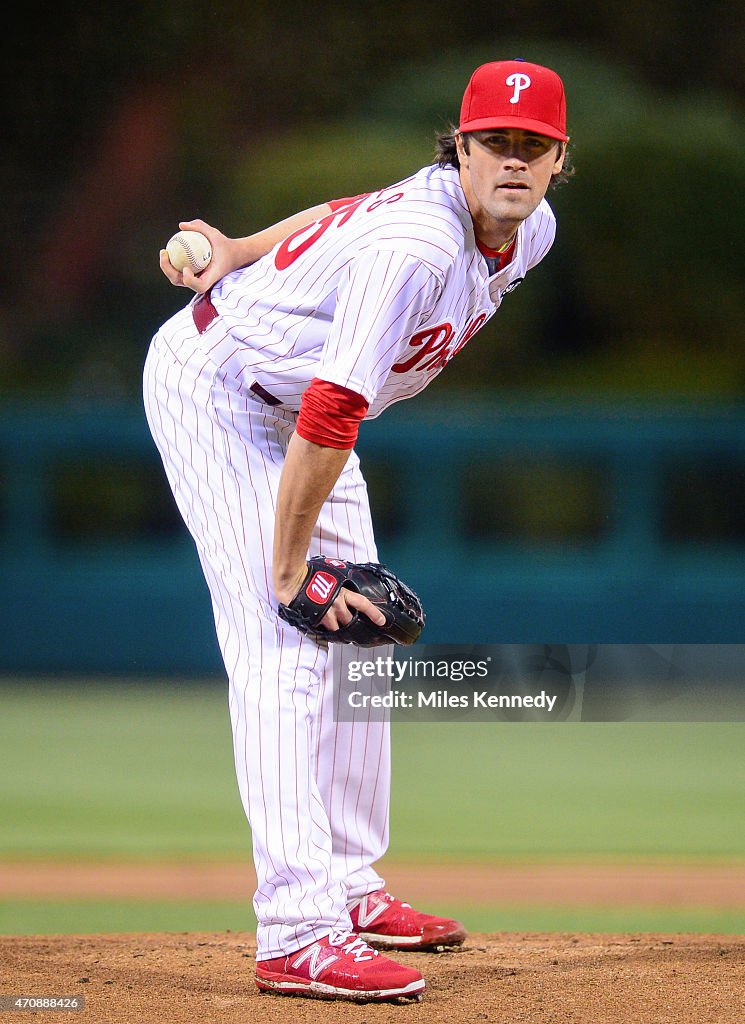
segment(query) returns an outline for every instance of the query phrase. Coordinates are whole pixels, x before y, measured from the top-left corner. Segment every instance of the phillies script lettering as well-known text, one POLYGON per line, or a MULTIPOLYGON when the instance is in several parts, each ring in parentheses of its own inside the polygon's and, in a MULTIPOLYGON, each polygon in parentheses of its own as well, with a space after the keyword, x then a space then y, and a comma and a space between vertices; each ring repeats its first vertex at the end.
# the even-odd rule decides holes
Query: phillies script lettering
POLYGON ((454 326, 447 322, 425 329, 413 335, 408 346, 415 351, 410 357, 392 366, 392 372, 403 373, 413 369, 420 371, 440 369, 458 353, 481 327, 487 318, 487 313, 481 313, 468 322, 453 346, 451 344, 456 336, 454 326))

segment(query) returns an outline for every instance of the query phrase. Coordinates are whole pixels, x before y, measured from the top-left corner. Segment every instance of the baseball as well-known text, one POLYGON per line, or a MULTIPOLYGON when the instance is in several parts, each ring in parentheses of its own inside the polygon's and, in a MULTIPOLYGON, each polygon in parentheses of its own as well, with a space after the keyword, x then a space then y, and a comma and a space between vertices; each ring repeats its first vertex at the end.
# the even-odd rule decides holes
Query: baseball
POLYGON ((208 266, 212 258, 212 251, 210 242, 202 233, 194 231, 184 230, 173 235, 166 245, 166 250, 171 264, 176 270, 181 271, 188 265, 194 273, 198 273, 208 266))

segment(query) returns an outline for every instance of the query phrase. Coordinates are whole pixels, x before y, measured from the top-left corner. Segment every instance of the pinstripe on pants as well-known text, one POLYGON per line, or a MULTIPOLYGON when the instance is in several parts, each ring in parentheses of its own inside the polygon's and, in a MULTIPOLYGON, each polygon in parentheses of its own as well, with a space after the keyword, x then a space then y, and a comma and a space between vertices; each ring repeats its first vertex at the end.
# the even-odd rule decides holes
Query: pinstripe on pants
MULTIPOLYGON (((373 865, 387 847, 390 780, 389 726, 360 709, 351 723, 335 720, 333 676, 345 660, 373 656, 354 647, 320 646, 277 618, 271 564, 275 502, 284 457, 297 414, 263 404, 205 356, 203 341, 221 328, 219 319, 200 338, 188 307, 170 319, 155 337, 145 363, 144 390, 146 415, 180 511, 194 539, 211 596, 218 640, 228 675, 235 764, 241 799, 251 827, 258 885, 254 900, 258 923, 258 959, 270 958, 299 949, 334 929, 351 930, 346 902, 384 885, 373 865)), ((356 455, 352 454, 319 518, 309 552, 358 561, 373 560, 376 554, 366 489, 356 455)), ((374 657, 389 653, 376 647, 374 657)))

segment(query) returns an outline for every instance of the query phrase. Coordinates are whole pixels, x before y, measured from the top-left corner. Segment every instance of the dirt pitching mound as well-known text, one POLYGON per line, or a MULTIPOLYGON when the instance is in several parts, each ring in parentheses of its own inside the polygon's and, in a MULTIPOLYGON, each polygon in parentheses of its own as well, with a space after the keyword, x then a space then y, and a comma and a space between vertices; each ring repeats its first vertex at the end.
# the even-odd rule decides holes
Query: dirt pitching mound
POLYGON ((246 933, 206 934, 173 934, 34 937, 0 937, 1 990, 4 995, 85 996, 84 1012, 0 1013, 0 1019, 19 1021, 26 1019, 137 1024, 301 1024, 307 1022, 371 1024, 392 1021, 444 1024, 485 1022, 525 1024, 739 1024, 745 1020, 745 937, 688 935, 474 934, 460 951, 440 954, 396 954, 399 961, 419 967, 428 981, 422 1003, 402 1005, 340 1003, 259 994, 253 982, 254 935, 246 933))

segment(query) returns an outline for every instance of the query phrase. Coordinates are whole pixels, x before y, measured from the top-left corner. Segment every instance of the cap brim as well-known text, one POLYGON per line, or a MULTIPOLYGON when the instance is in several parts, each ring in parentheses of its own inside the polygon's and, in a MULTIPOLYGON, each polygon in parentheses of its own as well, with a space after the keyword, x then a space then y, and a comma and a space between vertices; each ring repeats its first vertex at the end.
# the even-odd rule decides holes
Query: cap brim
POLYGON ((518 116, 504 116, 496 118, 481 118, 465 122, 459 126, 459 132, 466 132, 502 128, 518 128, 544 135, 557 140, 565 142, 569 140, 569 136, 550 124, 536 120, 518 116))

